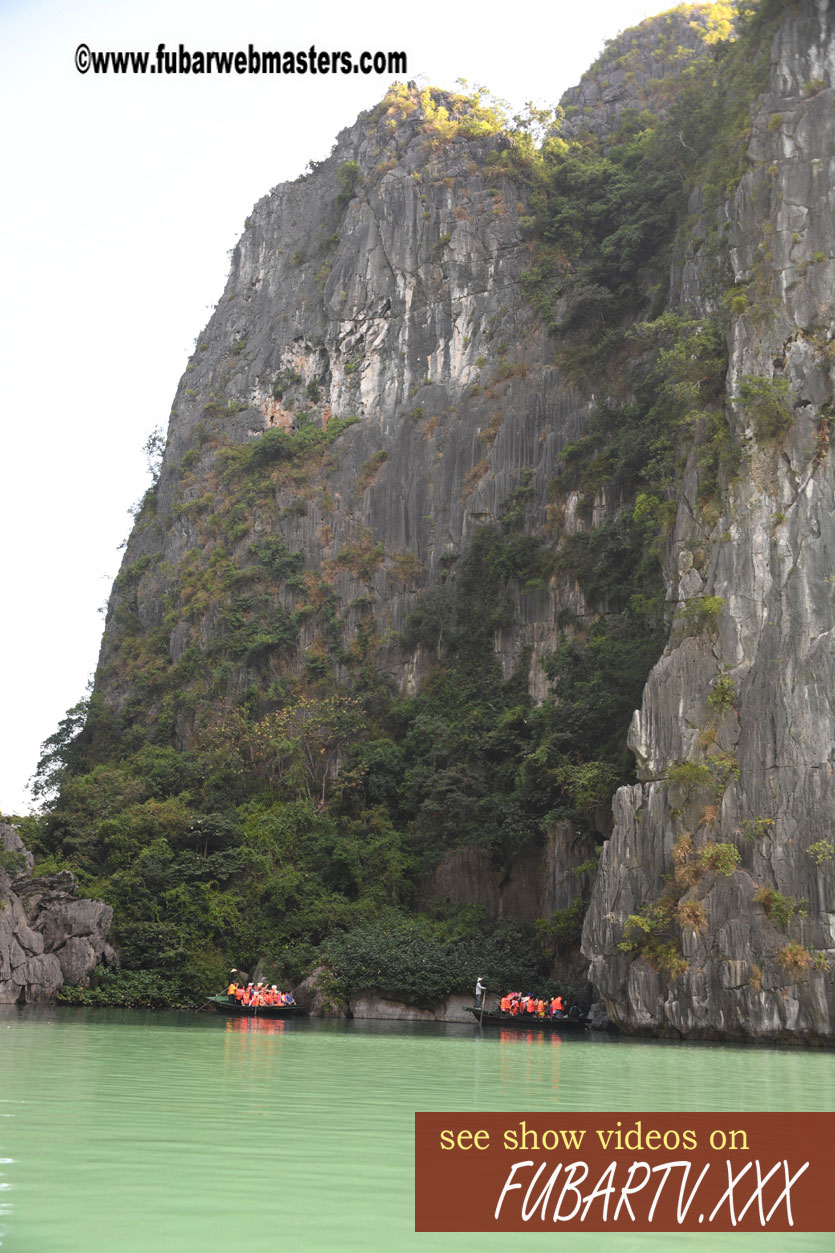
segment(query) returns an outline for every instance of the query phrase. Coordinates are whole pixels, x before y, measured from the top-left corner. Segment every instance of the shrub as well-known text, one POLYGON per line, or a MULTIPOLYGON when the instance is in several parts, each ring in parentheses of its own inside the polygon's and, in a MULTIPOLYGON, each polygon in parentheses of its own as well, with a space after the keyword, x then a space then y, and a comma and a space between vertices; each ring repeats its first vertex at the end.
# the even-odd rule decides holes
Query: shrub
POLYGON ((4 872, 12 877, 22 873, 26 866, 26 859, 25 854, 0 847, 0 872, 4 872))
POLYGON ((407 551, 393 554, 391 560, 391 575, 404 588, 414 586, 422 576, 424 569, 423 564, 413 552, 407 551))
MULTIPOLYGON (((343 419, 332 418, 324 428, 309 422, 293 433, 276 428, 267 429, 252 445, 243 446, 244 462, 243 468, 251 472, 260 470, 272 464, 291 461, 307 453, 325 449, 346 429, 361 419, 355 417, 343 419)), ((235 463, 235 457, 230 464, 235 463)))
POLYGON ((537 923, 537 929, 543 938, 554 942, 554 947, 557 952, 574 948, 579 945, 586 909, 586 904, 581 896, 577 896, 567 907, 553 912, 548 919, 540 919, 537 923))
POLYGON ((796 941, 791 941, 778 951, 777 959, 782 968, 793 977, 812 968, 815 963, 815 959, 807 949, 796 941))
POLYGON ((678 620, 686 627, 692 629, 697 633, 706 630, 712 632, 717 629, 720 616, 725 604, 724 598, 716 596, 696 597, 687 601, 678 616, 678 620))
POLYGON ((684 892, 695 884, 701 876, 702 870, 700 866, 692 860, 693 840, 691 834, 686 834, 679 837, 674 846, 673 853, 674 866, 673 881, 680 892, 684 892))
POLYGON ((272 387, 272 394, 274 399, 278 400, 282 399, 284 392, 289 389, 297 385, 301 382, 301 376, 297 371, 287 368, 279 371, 274 377, 272 387))
POLYGON ((775 825, 774 820, 765 818, 758 818, 754 819, 748 819, 744 821, 740 830, 740 834, 746 843, 750 843, 757 839, 761 839, 771 833, 769 829, 775 825))
POLYGON ((688 970, 688 964, 682 955, 679 942, 668 937, 676 917, 674 900, 668 897, 663 897, 655 902, 642 906, 640 913, 627 917, 622 938, 618 945, 621 951, 634 954, 646 960, 653 968, 666 973, 673 979, 688 970))
POLYGON ((683 789, 687 795, 696 788, 709 786, 712 781, 712 775, 708 764, 686 761, 671 765, 667 771, 664 781, 667 785, 683 789))
POLYGON ((689 928, 697 932, 703 931, 707 923, 707 915, 702 901, 694 900, 679 902, 676 913, 679 924, 682 928, 689 928))
POLYGON ((58 1002, 103 1007, 137 1007, 154 1008, 189 1007, 194 999, 189 997, 180 981, 152 971, 132 971, 97 966, 93 973, 93 984, 90 988, 66 985, 58 990, 58 1002))
POLYGON ((819 866, 824 862, 832 859, 835 855, 835 846, 831 840, 826 839, 822 839, 809 846, 806 851, 808 856, 819 866))
POLYGON ((620 782, 619 771, 609 762, 591 761, 576 765, 567 763, 556 770, 555 777, 574 806, 587 813, 602 805, 608 804, 620 782))
POLYGON ((712 775, 717 797, 721 795, 732 779, 739 779, 739 766, 737 758, 730 754, 722 752, 717 752, 707 756, 707 763, 712 775))
POLYGON ((346 205, 352 198, 356 187, 360 179, 361 171, 360 165, 355 161, 345 161, 339 168, 337 172, 337 180, 340 186, 340 191, 337 198, 337 203, 341 206, 346 205))
POLYGON ((736 695, 735 685, 730 677, 725 674, 721 674, 716 679, 707 700, 708 707, 717 712, 721 712, 734 706, 736 695))
POLYGON ((761 886, 754 895, 752 899, 762 905, 765 913, 768 917, 784 930, 788 927, 792 917, 796 914, 804 918, 808 913, 808 905, 806 901, 794 902, 774 888, 761 886))
POLYGON ((721 875, 727 877, 734 873, 741 859, 738 849, 731 843, 715 843, 711 842, 702 847, 699 853, 699 861, 703 868, 712 870, 721 875))
POLYGON ((738 393, 734 398, 743 408, 752 421, 756 437, 760 440, 778 439, 792 425, 792 413, 788 402, 789 392, 789 382, 783 379, 771 379, 760 376, 747 376, 740 380, 738 393))

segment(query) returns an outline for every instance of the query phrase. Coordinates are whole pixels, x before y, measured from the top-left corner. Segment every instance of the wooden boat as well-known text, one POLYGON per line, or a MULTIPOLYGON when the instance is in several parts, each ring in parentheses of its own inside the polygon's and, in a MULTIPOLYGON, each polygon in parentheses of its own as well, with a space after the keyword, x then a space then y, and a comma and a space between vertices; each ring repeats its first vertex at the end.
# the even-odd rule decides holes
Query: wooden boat
POLYGON ((206 998, 206 1004, 214 1006, 216 1011, 230 1016, 272 1019, 281 1018, 288 1018, 306 1015, 306 1011, 296 1005, 279 1005, 245 1006, 224 994, 206 998))
POLYGON ((515 1015, 495 1010, 482 1012, 478 1007, 465 1006, 466 1011, 471 1013, 479 1025, 517 1028, 523 1030, 540 1030, 548 1032, 573 1032, 586 1030, 588 1023, 587 1016, 571 1017, 567 1015, 541 1018, 534 1014, 520 1013, 515 1015))

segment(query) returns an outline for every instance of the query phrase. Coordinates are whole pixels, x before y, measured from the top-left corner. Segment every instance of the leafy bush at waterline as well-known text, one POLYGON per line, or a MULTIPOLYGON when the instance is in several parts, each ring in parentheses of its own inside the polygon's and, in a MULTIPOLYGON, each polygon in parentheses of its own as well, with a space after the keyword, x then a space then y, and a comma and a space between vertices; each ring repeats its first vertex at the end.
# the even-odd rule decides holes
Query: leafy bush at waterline
POLYGON ((93 975, 94 985, 90 988, 66 985, 57 992, 60 1003, 101 1007, 153 1008, 191 1007, 192 999, 178 980, 167 979, 152 971, 130 971, 97 966, 93 975))
POLYGON ((518 925, 506 925, 491 934, 452 937, 444 926, 391 911, 376 920, 330 938, 322 948, 323 958, 334 971, 339 989, 347 996, 369 988, 386 997, 426 1007, 434 1006, 456 991, 469 990, 481 975, 492 993, 517 985, 542 990, 546 981, 542 962, 535 959, 533 946, 518 925))

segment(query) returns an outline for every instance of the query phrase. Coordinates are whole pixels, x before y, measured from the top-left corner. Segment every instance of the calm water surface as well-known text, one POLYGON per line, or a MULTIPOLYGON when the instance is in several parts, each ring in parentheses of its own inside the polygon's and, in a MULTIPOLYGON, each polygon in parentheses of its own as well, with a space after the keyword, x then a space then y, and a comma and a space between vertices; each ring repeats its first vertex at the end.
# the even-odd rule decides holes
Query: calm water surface
POLYGON ((370 1023, 228 1021, 214 1015, 0 1007, 0 1246, 6 1253, 201 1253, 276 1253, 280 1250, 423 1250, 526 1249, 546 1244, 625 1253, 647 1248, 730 1252, 835 1250, 833 1235, 584 1235, 574 1234, 416 1235, 413 1230, 413 1117, 416 1110, 503 1111, 810 1110, 835 1108, 835 1056, 831 1053, 516 1034, 479 1033, 473 1026, 370 1023))

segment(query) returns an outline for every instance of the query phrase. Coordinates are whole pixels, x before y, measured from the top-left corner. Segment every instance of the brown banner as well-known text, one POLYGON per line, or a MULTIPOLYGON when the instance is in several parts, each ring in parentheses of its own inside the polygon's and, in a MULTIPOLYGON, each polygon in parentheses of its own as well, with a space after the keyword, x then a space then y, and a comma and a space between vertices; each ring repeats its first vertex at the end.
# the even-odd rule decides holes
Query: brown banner
POLYGON ((824 1232, 832 1230, 835 1211, 835 1113, 645 1113, 549 1113, 415 1113, 415 1231, 717 1231, 824 1232))

